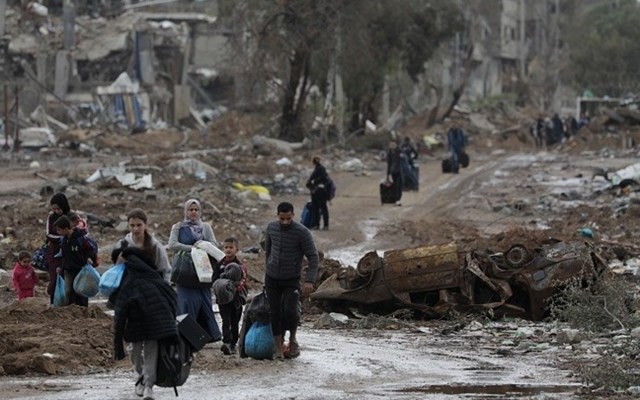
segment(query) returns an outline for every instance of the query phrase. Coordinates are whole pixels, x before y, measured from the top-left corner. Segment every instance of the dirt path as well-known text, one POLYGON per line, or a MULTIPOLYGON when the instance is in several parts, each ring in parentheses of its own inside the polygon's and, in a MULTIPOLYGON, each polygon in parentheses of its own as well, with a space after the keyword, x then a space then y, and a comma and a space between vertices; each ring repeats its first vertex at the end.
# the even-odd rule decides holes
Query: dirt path
MULTIPOLYGON (((436 236, 438 232, 438 225, 449 220, 468 219, 471 224, 492 222, 489 215, 482 215, 475 210, 469 213, 466 204, 469 194, 490 177, 502 163, 503 159, 494 159, 490 161, 481 160, 472 164, 458 174, 441 174, 439 158, 420 161, 420 188, 418 192, 411 191, 403 193, 402 206, 388 205, 381 205, 379 194, 379 182, 384 178, 386 163, 380 161, 368 176, 356 176, 352 173, 344 172, 332 173, 339 192, 330 207, 331 231, 313 231, 319 249, 326 252, 328 257, 341 260, 343 264, 354 265, 366 252, 375 250, 382 251, 419 245, 406 231, 391 228, 400 221, 413 221, 421 225, 423 230, 433 230, 436 236)), ((305 197, 296 203, 304 205, 305 197)))
MULTIPOLYGON (((192 399, 272 398, 277 399, 343 399, 384 398, 405 399, 428 398, 437 399, 481 394, 495 397, 516 395, 531 398, 572 398, 578 384, 565 372, 552 367, 555 354, 528 350, 515 353, 511 344, 502 345, 503 339, 481 331, 463 331, 443 336, 437 327, 412 329, 319 330, 305 324, 299 333, 303 355, 294 361, 278 362, 224 358, 216 345, 209 345, 199 354, 190 379, 180 391, 181 397, 192 399), (510 355, 503 354, 506 346, 510 355)), ((474 227, 500 229, 500 222, 479 194, 500 168, 513 160, 506 155, 489 159, 474 158, 470 167, 457 175, 441 174, 438 159, 421 162, 421 191, 404 193, 401 207, 379 204, 378 183, 384 176, 384 162, 380 162, 368 171, 370 176, 356 176, 352 173, 332 172, 339 192, 331 207, 331 231, 313 231, 319 249, 328 256, 352 265, 368 251, 395 249, 423 244, 415 237, 421 233, 433 241, 454 239, 461 220, 474 227)), ((120 367, 116 372, 101 370, 95 374, 76 377, 28 378, 0 377, 0 387, 6 399, 55 400, 134 399, 132 374, 120 367)), ((279 200, 293 201, 299 211, 307 200, 307 195, 273 199, 273 212, 279 200)), ((156 389, 157 400, 174 398, 171 389, 156 389)), ((506 341, 518 334, 500 330, 506 341)), ((267 212, 262 223, 275 217, 267 212)))

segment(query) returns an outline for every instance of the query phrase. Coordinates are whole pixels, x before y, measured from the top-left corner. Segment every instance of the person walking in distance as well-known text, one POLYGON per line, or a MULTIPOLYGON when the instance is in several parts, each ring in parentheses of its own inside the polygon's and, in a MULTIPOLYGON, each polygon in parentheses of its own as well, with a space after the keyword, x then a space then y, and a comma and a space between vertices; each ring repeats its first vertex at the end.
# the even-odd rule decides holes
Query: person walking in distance
POLYGON ((451 162, 452 172, 458 173, 459 167, 459 159, 461 154, 465 148, 466 141, 463 130, 459 125, 456 120, 453 120, 447 134, 448 148, 450 152, 450 156, 451 162))
POLYGON ((320 216, 322 216, 324 230, 329 230, 329 214, 327 204, 329 197, 329 177, 325 168, 321 163, 320 157, 316 156, 312 160, 314 167, 313 171, 307 182, 306 186, 310 189, 311 193, 312 211, 312 221, 317 221, 317 225, 311 226, 311 229, 320 229, 320 216))
POLYGON ((387 180, 392 182, 395 195, 395 203, 397 206, 401 206, 402 190, 404 184, 401 166, 401 157, 404 156, 402 152, 395 141, 390 141, 387 153, 387 180))
POLYGON ((300 348, 296 336, 300 316, 298 310, 300 297, 305 298, 312 293, 319 268, 319 258, 311 232, 300 223, 293 220, 294 214, 294 206, 288 202, 282 202, 277 207, 277 220, 268 224, 266 229, 265 240, 266 272, 265 277, 265 288, 270 307, 272 331, 275 342, 275 350, 274 359, 281 359, 285 358, 284 349, 285 332, 289 330, 289 351, 286 357, 293 358, 300 356, 300 348), (303 256, 307 258, 308 266, 302 287, 300 286, 303 256))

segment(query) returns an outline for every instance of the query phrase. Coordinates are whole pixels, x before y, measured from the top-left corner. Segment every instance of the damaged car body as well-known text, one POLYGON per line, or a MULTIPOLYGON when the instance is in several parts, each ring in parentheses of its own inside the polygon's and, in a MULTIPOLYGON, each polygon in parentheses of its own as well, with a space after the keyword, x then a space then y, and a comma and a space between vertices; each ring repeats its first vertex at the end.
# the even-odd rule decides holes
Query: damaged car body
POLYGON ((555 241, 533 249, 520 245, 514 245, 504 252, 462 252, 454 243, 388 251, 381 257, 375 252, 370 252, 360 259, 356 268, 344 267, 323 282, 310 298, 329 308, 341 305, 359 305, 371 309, 396 308, 407 308, 419 311, 430 317, 440 317, 451 311, 492 310, 494 315, 509 315, 538 321, 545 316, 547 301, 564 286, 576 279, 584 281, 596 279, 607 269, 607 264, 591 245, 581 242, 570 243, 555 241))

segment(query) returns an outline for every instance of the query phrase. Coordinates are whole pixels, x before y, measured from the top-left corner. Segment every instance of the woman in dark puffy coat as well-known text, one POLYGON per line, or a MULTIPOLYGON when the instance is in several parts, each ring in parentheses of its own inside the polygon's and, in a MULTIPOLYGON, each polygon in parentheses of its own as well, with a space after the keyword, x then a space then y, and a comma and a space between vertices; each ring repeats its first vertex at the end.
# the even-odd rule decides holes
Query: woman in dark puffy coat
POLYGON ((153 389, 156 379, 156 368, 158 356, 158 340, 178 340, 178 334, 176 320, 177 303, 175 292, 156 269, 147 253, 142 249, 134 247, 120 248, 114 250, 111 260, 115 263, 124 262, 126 267, 125 273, 115 299, 111 298, 114 303, 114 357, 119 360, 125 358, 123 340, 130 344, 129 348, 134 369, 138 376, 135 387, 136 396, 144 396, 144 400, 153 400, 153 389))
POLYGON ((312 223, 309 229, 320 229, 320 220, 322 216, 323 227, 324 231, 329 229, 329 213, 327 203, 329 200, 329 176, 325 168, 321 163, 320 157, 314 156, 312 160, 314 167, 314 169, 306 184, 311 193, 312 213, 311 219, 312 223))

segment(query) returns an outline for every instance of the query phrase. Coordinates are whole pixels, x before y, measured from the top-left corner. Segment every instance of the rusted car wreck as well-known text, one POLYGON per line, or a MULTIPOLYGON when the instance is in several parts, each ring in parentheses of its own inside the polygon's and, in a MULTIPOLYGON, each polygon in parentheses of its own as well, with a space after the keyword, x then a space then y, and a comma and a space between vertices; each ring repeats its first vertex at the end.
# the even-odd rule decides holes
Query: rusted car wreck
POLYGON ((597 279, 607 268, 606 261, 587 243, 580 242, 570 243, 556 241, 533 249, 520 245, 511 246, 507 251, 496 253, 485 251, 462 252, 453 244, 387 251, 381 259, 376 252, 367 253, 358 263, 357 267, 342 267, 339 272, 322 282, 311 298, 332 309, 344 305, 360 305, 371 309, 408 308, 422 312, 431 317, 441 316, 450 311, 493 310, 494 315, 509 315, 535 320, 544 318, 548 299, 571 281, 597 279))

